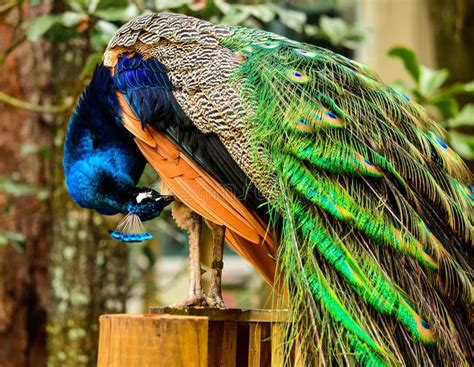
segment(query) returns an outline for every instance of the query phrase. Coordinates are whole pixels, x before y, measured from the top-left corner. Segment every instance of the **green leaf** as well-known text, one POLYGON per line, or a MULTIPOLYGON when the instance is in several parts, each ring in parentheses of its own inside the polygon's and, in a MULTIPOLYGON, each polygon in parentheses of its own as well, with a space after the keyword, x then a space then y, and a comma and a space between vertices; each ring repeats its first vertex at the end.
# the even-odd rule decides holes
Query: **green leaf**
POLYGON ((100 2, 100 0, 88 0, 87 8, 88 14, 93 14, 96 10, 100 2))
POLYGON ((103 20, 99 20, 96 24, 93 30, 93 34, 91 38, 91 44, 93 45, 94 49, 98 51, 102 51, 114 35, 118 29, 114 24, 103 20))
POLYGON ((459 114, 459 106, 457 102, 454 98, 450 97, 451 98, 445 98, 431 101, 431 104, 435 106, 438 109, 445 119, 447 118, 451 118, 459 114))
POLYGON ((472 81, 464 84, 465 90, 465 91, 470 93, 474 93, 474 81, 472 81))
POLYGON ((449 133, 450 143, 451 145, 456 152, 464 158, 468 160, 474 160, 474 136, 466 134, 459 133, 452 131, 449 133))
POLYGON ((189 0, 155 0, 155 5, 156 9, 162 11, 160 10, 175 9, 181 7, 185 5, 191 5, 193 1, 189 0))
POLYGON ((420 71, 416 55, 413 51, 407 48, 399 46, 400 47, 395 47, 389 50, 388 53, 389 56, 401 59, 403 61, 405 68, 415 81, 418 82, 420 77, 420 71))
POLYGON ((37 192, 37 197, 40 201, 44 201, 50 197, 50 192, 48 190, 44 189, 37 192))
POLYGON ((22 253, 24 250, 25 238, 23 234, 16 232, 4 231, 0 231, 0 247, 4 246, 10 243, 18 252, 22 253))
POLYGON ((227 25, 237 25, 242 24, 245 20, 249 18, 251 14, 250 13, 249 9, 248 9, 244 7, 237 7, 233 6, 230 10, 230 11, 226 13, 224 17, 222 18, 221 23, 227 25))
POLYGON ((98 1, 97 2, 96 9, 91 13, 95 14, 97 10, 106 10, 108 9, 117 7, 118 8, 122 8, 128 6, 128 4, 132 3, 136 3, 136 1, 124 0, 100 0, 98 1))
POLYGON ((474 91, 474 81, 467 83, 459 83, 459 82, 451 84, 448 86, 440 90, 439 91, 434 97, 442 97, 440 98, 448 97, 452 97, 459 94, 468 93, 473 93, 474 91))
POLYGON ((346 23, 340 18, 333 18, 326 16, 322 16, 319 23, 320 29, 323 34, 327 36, 328 39, 333 46, 339 46, 348 34, 348 27, 346 23))
POLYGON ((441 86, 446 80, 449 76, 449 72, 447 69, 435 70, 429 68, 421 64, 420 69, 420 74, 418 86, 419 91, 423 96, 428 97, 434 94, 441 86))
POLYGON ((287 27, 299 33, 303 32, 303 28, 307 20, 307 17, 305 13, 298 11, 287 9, 273 4, 269 4, 277 14, 280 21, 283 24, 287 27))
POLYGON ((86 13, 87 11, 87 1, 85 0, 65 0, 66 4, 73 10, 80 13, 86 13))
POLYGON ((77 27, 67 27, 62 24, 58 21, 45 33, 43 37, 53 42, 62 42, 67 41, 73 39, 77 37, 77 27))
POLYGON ((321 31, 320 31, 319 27, 318 27, 314 25, 305 25, 304 27, 304 31, 307 35, 315 37, 314 36, 320 35, 321 31))
POLYGON ((453 118, 448 120, 448 126, 452 128, 459 127, 465 127, 474 126, 474 104, 466 104, 459 113, 458 115, 453 118))
POLYGON ((23 155, 37 154, 38 153, 45 155, 49 153, 49 149, 47 146, 43 146, 32 144, 24 144, 21 146, 20 153, 23 155))
POLYGON ((14 181, 9 178, 0 178, 0 191, 8 195, 15 197, 30 195, 36 192, 38 190, 33 186, 28 184, 24 184, 14 181))
POLYGON ((84 13, 80 13, 71 11, 67 11, 62 14, 60 18, 60 23, 65 26, 68 27, 73 27, 79 24, 82 19, 86 16, 84 13))
POLYGON ((90 54, 87 59, 81 72, 81 80, 84 80, 90 76, 91 76, 97 64, 101 61, 102 57, 102 52, 98 52, 96 53, 90 54))
POLYGON ((269 6, 262 4, 257 5, 246 6, 249 10, 251 15, 265 23, 268 23, 272 21, 275 17, 275 13, 269 6))
MULTIPOLYGON (((224 14, 226 14, 231 11, 232 7, 233 9, 232 5, 223 0, 214 0, 214 5, 224 14)), ((161 0, 155 0, 155 4, 159 1, 161 0)))
POLYGON ((355 50, 364 42, 365 38, 366 37, 363 37, 359 38, 342 40, 341 45, 349 49, 355 50))
POLYGON ((29 40, 34 42, 38 40, 55 24, 60 21, 60 16, 54 15, 44 14, 35 19, 29 26, 27 32, 27 37, 29 40))
POLYGON ((115 7, 102 10, 98 10, 93 14, 97 17, 103 19, 107 21, 120 21, 124 22, 129 20, 139 15, 139 10, 135 4, 130 4, 125 7, 115 7))
POLYGON ((258 20, 264 23, 267 23, 271 21, 275 18, 275 12, 271 6, 265 4, 249 5, 236 5, 228 4, 221 1, 214 3, 224 15, 221 21, 221 23, 229 25, 241 25, 245 23, 251 16, 258 20))

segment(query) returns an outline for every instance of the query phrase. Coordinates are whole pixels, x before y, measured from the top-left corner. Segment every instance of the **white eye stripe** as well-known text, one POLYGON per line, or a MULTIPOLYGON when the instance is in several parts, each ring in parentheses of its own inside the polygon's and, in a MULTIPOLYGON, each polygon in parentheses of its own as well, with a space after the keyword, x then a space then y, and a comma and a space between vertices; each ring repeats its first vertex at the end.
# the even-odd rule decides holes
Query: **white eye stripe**
POLYGON ((136 198, 136 200, 138 204, 142 202, 141 201, 147 198, 151 198, 152 196, 152 192, 142 192, 144 193, 139 193, 136 198))

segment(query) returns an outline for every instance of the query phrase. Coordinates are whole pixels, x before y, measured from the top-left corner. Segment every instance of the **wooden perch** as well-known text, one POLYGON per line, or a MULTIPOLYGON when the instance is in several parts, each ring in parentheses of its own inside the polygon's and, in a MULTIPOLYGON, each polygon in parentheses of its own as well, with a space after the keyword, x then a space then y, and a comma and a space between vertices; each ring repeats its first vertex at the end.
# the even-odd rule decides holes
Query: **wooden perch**
POLYGON ((283 324, 286 320, 286 312, 271 310, 246 310, 232 309, 224 310, 197 307, 195 308, 152 308, 151 314, 141 315, 104 315, 100 317, 100 329, 98 367, 144 367, 148 366, 183 367, 232 367, 241 366, 256 367, 265 366, 282 366, 282 358, 279 348, 282 338, 283 324))

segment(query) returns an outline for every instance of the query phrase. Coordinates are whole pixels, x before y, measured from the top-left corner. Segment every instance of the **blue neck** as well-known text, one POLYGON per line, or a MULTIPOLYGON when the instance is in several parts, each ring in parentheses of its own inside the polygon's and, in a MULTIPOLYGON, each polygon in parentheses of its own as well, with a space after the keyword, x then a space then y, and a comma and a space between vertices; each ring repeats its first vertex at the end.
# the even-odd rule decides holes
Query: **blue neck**
POLYGON ((85 90, 75 111, 71 118, 66 137, 64 149, 64 168, 68 190, 75 201, 83 207, 94 209, 104 214, 126 213, 130 198, 130 192, 136 185, 143 171, 146 162, 133 140, 132 136, 124 129, 121 123, 121 110, 116 95, 116 87, 109 68, 99 65, 95 72, 92 80, 85 90))

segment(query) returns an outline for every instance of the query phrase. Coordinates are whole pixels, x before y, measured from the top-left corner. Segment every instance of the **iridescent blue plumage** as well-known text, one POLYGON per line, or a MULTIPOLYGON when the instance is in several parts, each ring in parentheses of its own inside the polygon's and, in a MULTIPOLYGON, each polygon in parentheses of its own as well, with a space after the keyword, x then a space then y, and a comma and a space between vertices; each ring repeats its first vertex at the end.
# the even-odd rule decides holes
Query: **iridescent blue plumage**
POLYGON ((223 183, 235 187, 234 192, 241 192, 240 196, 256 202, 257 195, 250 189, 248 181, 242 170, 236 165, 215 134, 204 134, 197 130, 178 104, 172 93, 172 86, 164 66, 154 58, 144 60, 140 55, 130 57, 125 56, 119 59, 113 77, 110 70, 102 65, 98 66, 90 83, 84 92, 74 114, 71 118, 66 137, 64 153, 64 165, 67 187, 73 199, 82 207, 94 209, 100 213, 109 215, 120 213, 127 215, 118 227, 122 229, 110 233, 112 237, 124 242, 135 242, 150 238, 139 221, 155 218, 171 200, 147 188, 139 189, 135 187, 143 171, 146 162, 129 132, 125 130, 122 124, 122 112, 116 93, 121 93, 140 120, 143 128, 148 125, 164 133, 223 183), (152 195, 145 200, 137 200, 141 194, 152 195))
MULTIPOLYGON (((99 66, 96 70, 93 78, 81 97, 80 101, 70 121, 66 136, 64 151, 64 168, 67 187, 73 199, 82 207, 94 209, 100 213, 110 215, 118 213, 135 215, 133 223, 142 220, 149 220, 159 215, 165 206, 172 201, 168 199, 163 200, 161 196, 153 190, 145 188, 140 189, 135 187, 143 172, 146 162, 135 143, 130 133, 123 128, 121 120, 122 113, 116 94, 117 87, 116 82, 121 79, 113 79, 109 68, 99 66), (146 195, 146 200, 139 199, 141 195, 146 195)), ((120 240, 128 242, 135 242, 139 239, 149 239, 149 235, 137 234, 133 236, 124 234, 120 240)), ((137 81, 146 80, 142 75, 137 81)), ((137 226, 132 226, 128 229, 136 230, 137 226)), ((120 236, 115 232, 115 238, 120 236)))
POLYGON ((94 209, 105 214, 114 214, 118 212, 123 212, 123 205, 128 201, 128 191, 136 185, 143 171, 146 162, 136 146, 131 135, 120 125, 121 112, 115 92, 115 85, 108 68, 98 66, 93 79, 84 92, 74 114, 72 115, 66 136, 64 152, 64 167, 67 185, 73 199, 83 207, 94 209))
POLYGON ((152 238, 151 234, 147 232, 142 234, 132 234, 124 233, 117 231, 109 231, 109 235, 113 238, 120 241, 128 243, 135 243, 142 242, 148 240, 152 238))
POLYGON ((172 124, 176 119, 185 120, 186 117, 177 104, 172 93, 172 86, 167 74, 165 68, 160 62, 153 58, 145 59, 138 55, 131 57, 123 57, 118 60, 114 77, 118 90, 123 93, 130 105, 134 113, 139 116, 143 126, 148 124, 163 129, 167 126, 172 124))

